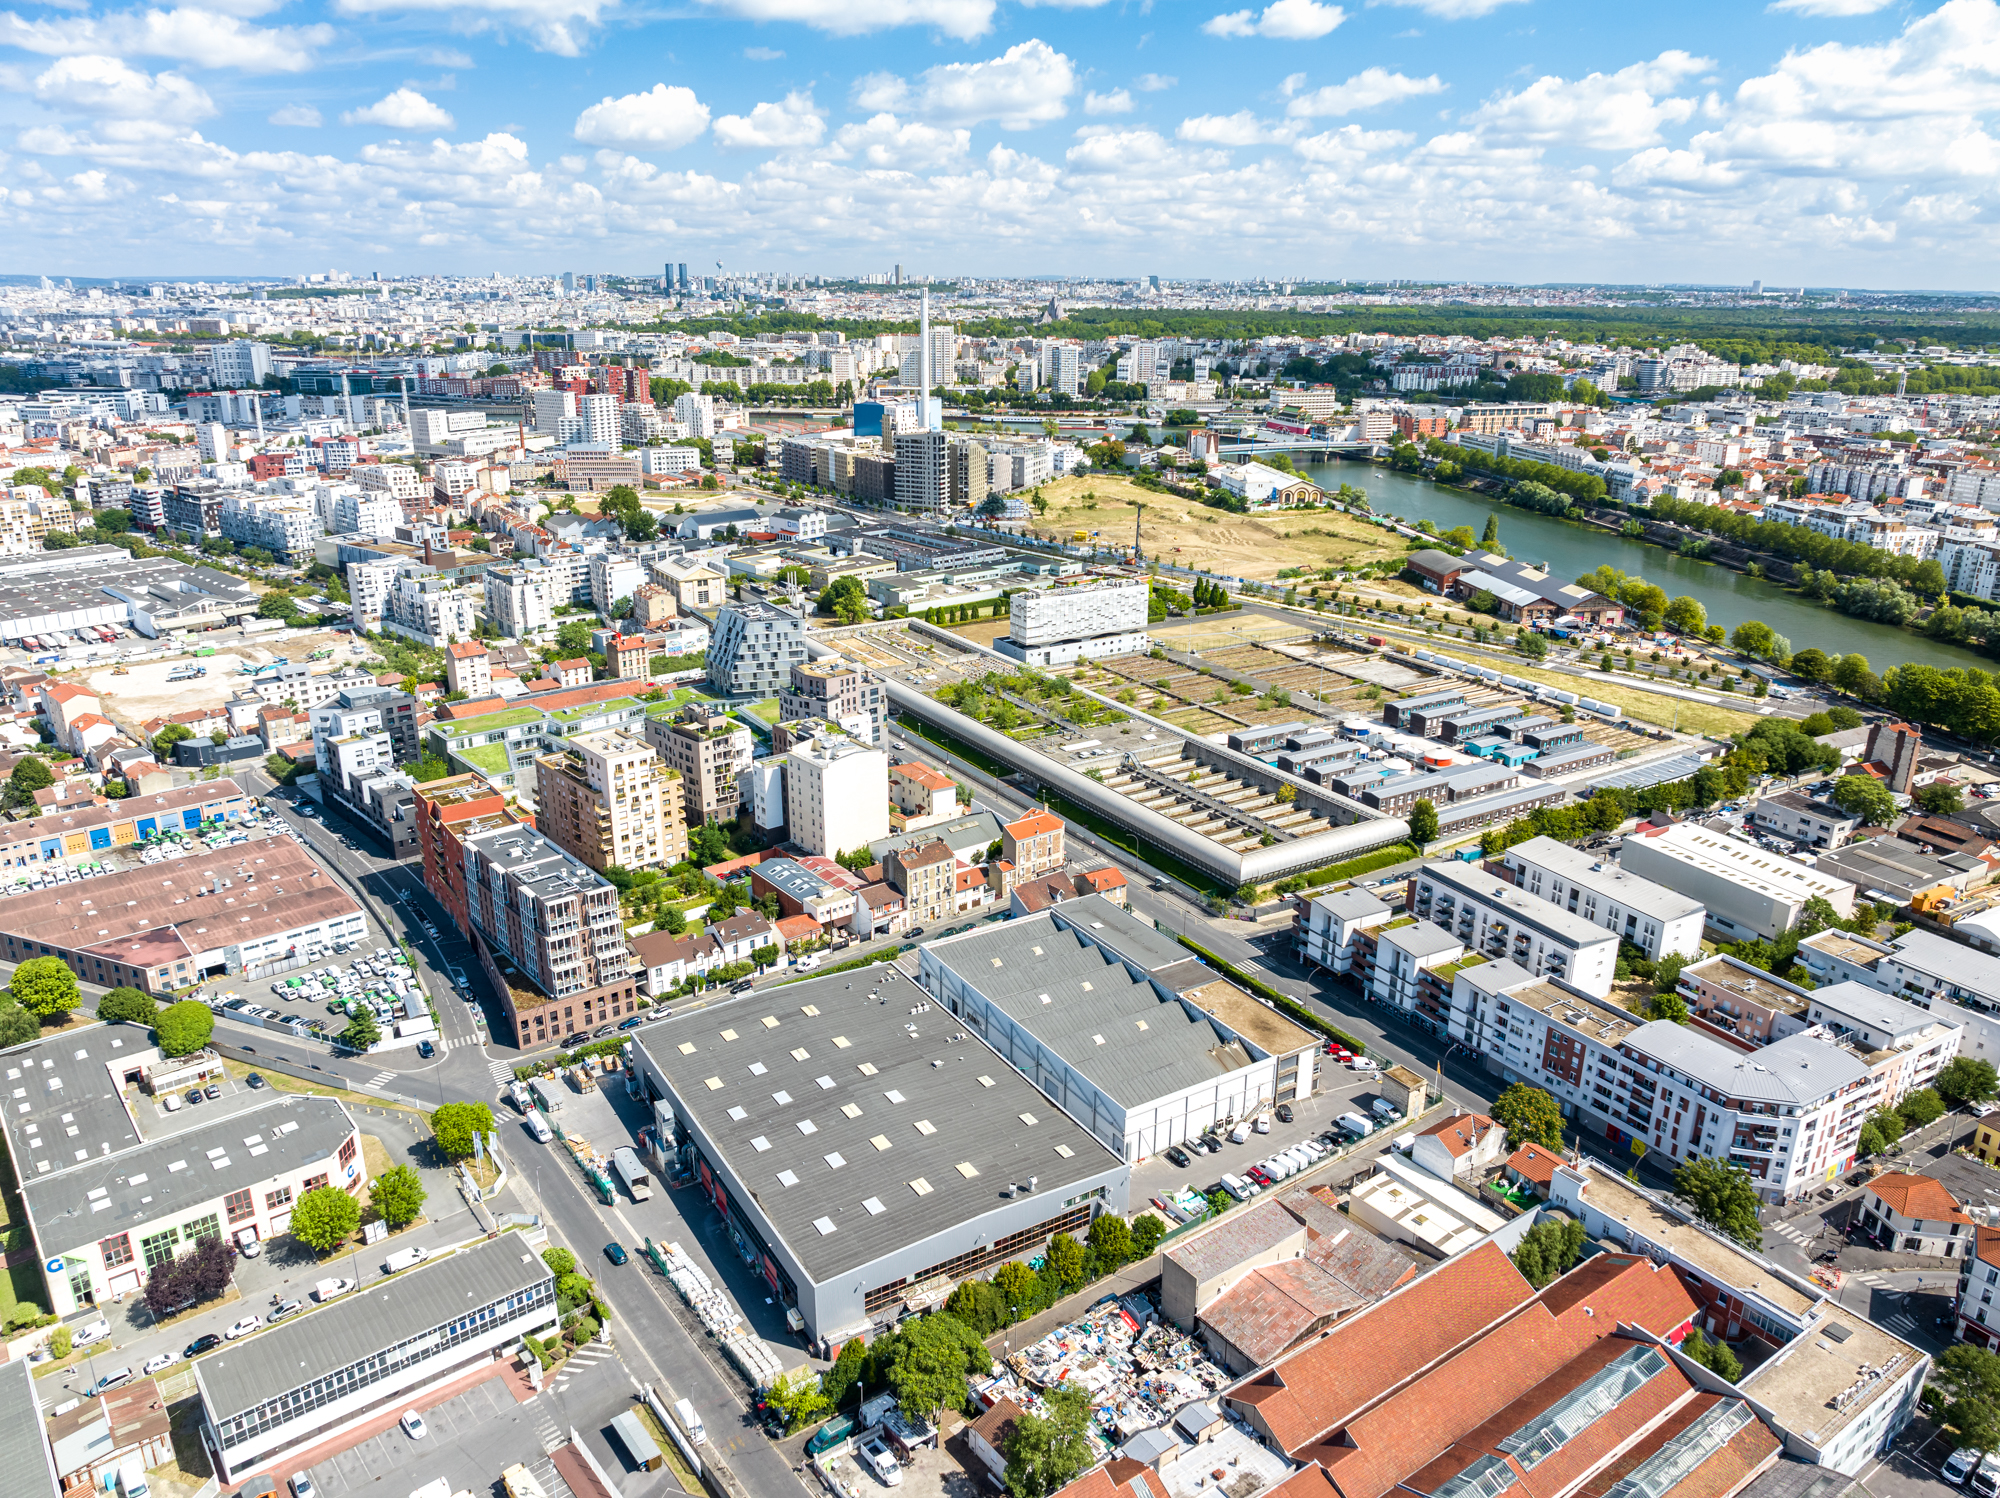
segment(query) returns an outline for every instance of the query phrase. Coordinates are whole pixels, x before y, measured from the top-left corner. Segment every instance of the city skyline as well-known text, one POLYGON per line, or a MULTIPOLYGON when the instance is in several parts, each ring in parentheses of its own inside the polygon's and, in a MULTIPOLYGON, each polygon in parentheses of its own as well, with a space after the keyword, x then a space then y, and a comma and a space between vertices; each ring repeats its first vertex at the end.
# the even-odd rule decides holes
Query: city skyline
POLYGON ((165 11, 29 7, 0 16, 0 64, 9 80, 10 202, 50 274, 146 275, 149 257, 233 275, 286 274, 305 265, 394 263, 398 274, 541 271, 558 264, 647 266, 659 256, 728 267, 903 263, 933 275, 1138 274, 1170 259, 1185 277, 1286 276, 1553 281, 1979 285, 1996 169, 2000 4, 1965 0, 1913 12, 1863 0, 1783 0, 1750 14, 1715 7, 1607 21, 1556 0, 1397 0, 1351 8, 1305 0, 1229 12, 1218 5, 1003 5, 994 0, 906 0, 861 12, 815 0, 706 0, 663 18, 611 0, 214 1, 165 11))

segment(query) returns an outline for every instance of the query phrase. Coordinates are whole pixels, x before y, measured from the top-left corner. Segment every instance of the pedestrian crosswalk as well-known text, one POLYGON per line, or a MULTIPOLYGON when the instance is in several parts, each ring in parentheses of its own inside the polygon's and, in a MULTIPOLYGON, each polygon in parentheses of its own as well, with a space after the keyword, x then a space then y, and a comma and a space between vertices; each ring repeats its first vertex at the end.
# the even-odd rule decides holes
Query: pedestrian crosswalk
POLYGON ((1857 1282, 1865 1285, 1879 1287, 1886 1282, 1878 1275, 1870 1274, 1856 1276, 1857 1282))
POLYGON ((489 1074, 497 1086, 503 1087, 514 1079, 514 1063, 503 1059, 490 1060, 488 1066, 489 1074))
POLYGON ((1801 1246, 1805 1246, 1814 1242, 1819 1235, 1817 1231, 1811 1232, 1803 1231, 1789 1222, 1780 1222, 1772 1225, 1772 1230, 1778 1234, 1801 1246))
POLYGON ((381 1089, 397 1079, 398 1074, 392 1070, 381 1070, 362 1084, 367 1089, 381 1089))

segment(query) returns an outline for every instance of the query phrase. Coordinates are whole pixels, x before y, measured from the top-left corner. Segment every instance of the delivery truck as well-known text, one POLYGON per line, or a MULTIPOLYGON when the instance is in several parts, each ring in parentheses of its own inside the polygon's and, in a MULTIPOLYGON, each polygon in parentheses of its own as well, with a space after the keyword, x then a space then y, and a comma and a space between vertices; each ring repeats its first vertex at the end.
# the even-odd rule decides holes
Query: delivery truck
POLYGON ((650 1178, 633 1149, 628 1146, 619 1148, 613 1153, 612 1161, 614 1170, 624 1184, 635 1202, 649 1200, 651 1193, 650 1178))

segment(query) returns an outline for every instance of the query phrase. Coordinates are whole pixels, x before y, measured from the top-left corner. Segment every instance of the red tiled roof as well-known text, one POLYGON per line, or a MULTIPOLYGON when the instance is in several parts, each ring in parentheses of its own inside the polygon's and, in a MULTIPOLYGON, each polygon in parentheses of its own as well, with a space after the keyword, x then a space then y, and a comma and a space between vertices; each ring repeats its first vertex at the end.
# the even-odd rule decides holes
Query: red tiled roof
POLYGON ((1506 1163, 1520 1177, 1545 1188, 1551 1184, 1554 1170, 1562 1161, 1544 1148, 1530 1145, 1517 1150, 1506 1163))
POLYGON ((816 937, 821 934, 822 928, 819 922, 809 915, 800 914, 783 918, 776 923, 776 931, 787 942, 816 937))
POLYGON ((1489 1243, 1451 1260, 1263 1374, 1234 1387, 1225 1397, 1232 1403, 1249 1407, 1282 1448, 1291 1452, 1347 1420, 1355 1412, 1530 1300, 1534 1291, 1499 1247, 1489 1243))
POLYGON ((1014 822, 1005 824, 1005 830, 1018 840, 1024 839, 1045 833, 1061 830, 1064 825, 1060 818, 1045 810, 1037 810, 1014 822))
POLYGON ((949 777, 934 769, 919 762, 911 761, 894 766, 894 773, 934 791, 953 789, 955 783, 949 777))
POLYGON ((1128 883, 1127 877, 1119 869, 1108 867, 1084 871, 1077 876, 1080 881, 1089 886, 1093 893, 1104 893, 1111 890, 1125 887, 1128 883))
POLYGON ((1954 1222, 1970 1224, 1971 1220, 1947 1188, 1933 1177, 1903 1172, 1886 1172, 1869 1183, 1867 1189, 1879 1197, 1890 1209, 1903 1216, 1915 1220, 1954 1222))
POLYGON ((1977 1225, 1975 1229, 1975 1251, 1978 1258, 1983 1262, 2000 1268, 2000 1229, 1977 1225))
POLYGON ((1420 1131, 1419 1137, 1436 1137, 1455 1160, 1473 1149, 1498 1126, 1490 1117, 1470 1112, 1446 1118, 1420 1131))

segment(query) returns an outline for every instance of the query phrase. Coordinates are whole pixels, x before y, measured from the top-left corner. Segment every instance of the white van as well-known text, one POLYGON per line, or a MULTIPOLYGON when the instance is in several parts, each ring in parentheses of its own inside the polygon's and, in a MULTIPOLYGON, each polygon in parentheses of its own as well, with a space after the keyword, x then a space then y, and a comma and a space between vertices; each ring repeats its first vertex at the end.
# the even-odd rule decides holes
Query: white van
POLYGON ((550 1126, 540 1110, 530 1108, 524 1119, 525 1126, 538 1143, 546 1144, 550 1142, 553 1136, 550 1126))
POLYGON ((1246 1201, 1260 1190, 1255 1184, 1233 1174, 1225 1173, 1220 1177, 1220 1183, 1224 1190, 1238 1201, 1246 1201))
POLYGON ((1403 1115, 1395 1106, 1386 1099, 1377 1097, 1370 1104, 1370 1110, 1376 1118, 1385 1123, 1400 1121, 1403 1115))
POLYGON ((383 1268, 385 1273, 392 1274, 425 1261, 430 1255, 428 1249, 420 1245, 392 1253, 384 1263, 383 1268))
POLYGON ((1234 1144, 1245 1143, 1250 1136, 1250 1128, 1247 1122, 1237 1124, 1228 1135, 1229 1141, 1234 1144))
POLYGON ((1357 1113, 1350 1112, 1339 1116, 1335 1121, 1337 1126, 1355 1138, 1364 1138, 1373 1132, 1374 1126, 1369 1120, 1357 1113))

